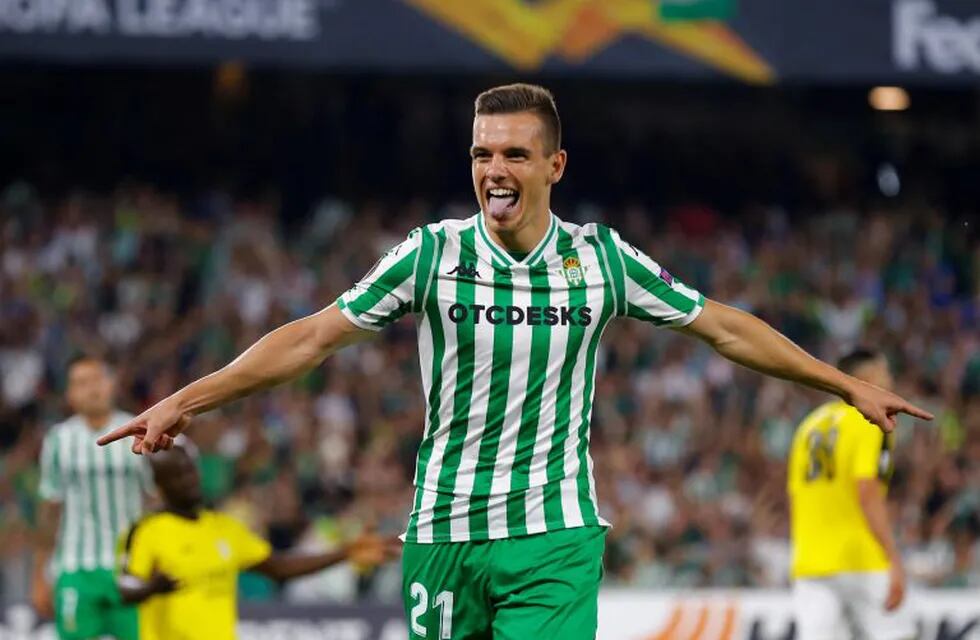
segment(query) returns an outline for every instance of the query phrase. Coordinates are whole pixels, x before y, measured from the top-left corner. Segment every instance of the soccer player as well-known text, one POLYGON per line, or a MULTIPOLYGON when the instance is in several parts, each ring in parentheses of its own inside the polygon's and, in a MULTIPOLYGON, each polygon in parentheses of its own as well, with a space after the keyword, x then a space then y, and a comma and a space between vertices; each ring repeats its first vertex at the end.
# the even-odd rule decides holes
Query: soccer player
POLYGON ((114 379, 108 364, 99 358, 83 356, 72 361, 68 367, 66 397, 74 415, 50 429, 42 444, 39 519, 36 540, 32 600, 41 615, 54 615, 59 637, 63 640, 86 640, 108 636, 123 640, 135 640, 137 631, 135 609, 122 603, 114 582, 115 550, 117 540, 142 512, 144 491, 150 487, 149 474, 144 462, 129 454, 124 443, 115 443, 101 449, 96 443, 97 437, 128 422, 134 416, 114 408, 114 379), (48 569, 56 577, 52 596, 52 588, 47 576, 48 569))
POLYGON ((813 358, 756 317, 704 298, 604 225, 566 223, 550 210, 551 189, 561 178, 566 165, 557 110, 551 94, 542 87, 520 84, 493 88, 476 97, 471 158, 473 185, 480 211, 465 220, 446 220, 414 230, 362 279, 325 310, 273 330, 226 367, 181 389, 102 441, 132 436, 136 453, 166 448, 196 415, 303 374, 337 351, 411 313, 417 317, 422 381, 427 400, 427 418, 417 460, 414 506, 404 535, 403 594, 411 638, 589 639, 595 636, 605 522, 598 514, 588 444, 598 341, 613 318, 630 317, 702 338, 725 357, 758 370, 837 394, 885 430, 893 428, 895 412, 928 415, 889 392, 857 380, 813 358))
POLYGON ((237 578, 241 570, 257 571, 277 581, 309 574, 346 560, 365 566, 377 565, 392 557, 394 550, 390 542, 373 535, 364 535, 338 551, 310 554, 285 554, 272 551, 269 543, 249 531, 246 526, 228 515, 205 509, 197 466, 186 445, 180 444, 151 458, 154 479, 164 502, 163 511, 145 516, 134 524, 127 535, 123 546, 118 586, 125 602, 139 603, 139 640, 231 640, 235 637, 237 578))
MULTIPOLYGON (((800 640, 837 640, 850 636, 880 640, 905 640, 915 636, 914 626, 903 604, 905 588, 903 564, 889 524, 885 494, 893 469, 893 435, 882 433, 853 407, 840 400, 819 406, 804 419, 793 439, 788 474, 793 552, 794 606, 800 640)), ((886 358, 878 352, 858 348, 841 359, 837 365, 841 370, 882 389, 891 389, 892 379, 886 358)))

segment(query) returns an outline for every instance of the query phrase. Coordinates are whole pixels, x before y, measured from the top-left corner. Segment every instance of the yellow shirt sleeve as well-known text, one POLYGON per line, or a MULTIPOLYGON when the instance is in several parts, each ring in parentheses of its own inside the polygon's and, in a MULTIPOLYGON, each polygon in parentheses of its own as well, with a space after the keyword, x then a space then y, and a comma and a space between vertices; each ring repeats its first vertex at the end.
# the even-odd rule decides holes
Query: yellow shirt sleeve
POLYGON ((147 579, 151 576, 153 568, 153 528, 146 523, 137 521, 132 527, 127 535, 121 555, 120 562, 121 571, 142 579, 147 579))
POLYGON ((243 571, 265 561, 272 553, 271 545, 264 539, 251 532, 243 523, 229 516, 225 516, 226 521, 225 526, 237 566, 243 571))
POLYGON ((854 449, 851 464, 851 474, 856 479, 873 479, 879 477, 879 464, 881 456, 883 439, 884 434, 879 428, 869 422, 854 409, 843 419, 847 421, 847 431, 853 434, 854 449))

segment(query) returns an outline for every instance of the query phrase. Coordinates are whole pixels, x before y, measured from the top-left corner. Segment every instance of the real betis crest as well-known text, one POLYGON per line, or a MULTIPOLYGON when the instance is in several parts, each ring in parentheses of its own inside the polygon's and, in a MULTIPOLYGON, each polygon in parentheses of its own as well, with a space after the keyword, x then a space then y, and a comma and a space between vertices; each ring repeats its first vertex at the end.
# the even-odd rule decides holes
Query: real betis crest
POLYGON ((571 286, 576 286, 584 282, 585 273, 588 268, 581 265, 580 260, 576 257, 570 256, 564 258, 562 265, 561 273, 571 286))

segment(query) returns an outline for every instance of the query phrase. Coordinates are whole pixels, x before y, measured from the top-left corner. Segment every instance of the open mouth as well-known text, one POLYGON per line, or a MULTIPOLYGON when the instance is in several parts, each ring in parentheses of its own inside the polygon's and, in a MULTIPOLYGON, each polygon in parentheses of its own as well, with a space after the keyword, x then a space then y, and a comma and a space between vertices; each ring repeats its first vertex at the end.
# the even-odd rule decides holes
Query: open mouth
POLYGON ((488 213, 497 220, 502 219, 506 217, 515 210, 520 197, 520 193, 514 189, 499 187, 495 187, 486 190, 486 198, 488 213))

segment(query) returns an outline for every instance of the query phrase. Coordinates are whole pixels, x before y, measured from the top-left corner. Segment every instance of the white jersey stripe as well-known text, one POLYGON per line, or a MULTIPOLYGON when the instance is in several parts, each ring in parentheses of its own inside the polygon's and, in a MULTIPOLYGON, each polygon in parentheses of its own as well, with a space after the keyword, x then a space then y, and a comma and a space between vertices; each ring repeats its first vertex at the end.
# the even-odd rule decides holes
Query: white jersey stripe
MULTIPOLYGON (((433 542, 432 513, 437 499, 438 481, 446 448, 448 444, 454 405, 454 392, 457 381, 457 371, 455 366, 456 350, 455 326, 451 324, 444 327, 446 345, 442 369, 442 389, 438 411, 438 427, 428 437, 433 438, 433 447, 423 482, 423 494, 419 511, 418 542, 433 542)), ((441 261, 436 267, 436 273, 441 274, 450 271, 458 264, 460 253, 460 244, 447 242, 441 261)), ((456 294, 456 280, 440 278, 435 282, 430 295, 438 296, 439 302, 455 300, 456 294)))
MULTIPOLYGON (((473 489, 480 444, 485 432, 485 422, 490 394, 489 385, 474 385, 470 402, 467 431, 463 444, 462 455, 456 475, 456 481, 452 506, 451 541, 464 541, 469 539, 469 498, 473 489)), ((493 366, 493 325, 485 323, 476 327, 477 332, 488 332, 492 335, 485 339, 476 339, 474 349, 474 380, 489 379, 493 366)), ((494 289, 492 285, 491 275, 488 271, 476 283, 474 294, 474 303, 488 308, 494 304, 494 289)), ((480 268, 490 269, 491 259, 489 254, 481 255, 481 245, 477 244, 477 253, 481 260, 480 268)))
POLYGON ((91 471, 94 465, 92 452, 87 445, 87 434, 80 429, 76 429, 73 434, 73 447, 78 463, 78 489, 83 510, 87 516, 82 519, 82 545, 80 563, 80 568, 87 570, 95 569, 98 565, 96 530, 97 507, 93 498, 95 490, 93 486, 91 471))
MULTIPOLYGON (((113 532, 111 496, 109 489, 109 472, 107 462, 109 452, 104 449, 89 449, 93 456, 93 470, 90 476, 94 480, 96 504, 98 516, 97 522, 101 532, 113 532)), ((110 535, 100 535, 97 540, 99 559, 99 566, 112 566, 114 562, 114 541, 110 535)))
MULTIPOLYGON (((503 431, 501 435, 491 488, 491 494, 507 494, 511 488, 511 473, 513 466, 530 365, 529 357, 516 357, 520 354, 529 354, 531 350, 531 341, 532 335, 529 327, 515 326, 513 334, 513 352, 508 390, 503 431)), ((530 288, 530 279, 526 268, 513 268, 512 273, 513 305, 517 307, 526 307, 531 303, 530 288)), ((500 524, 491 522, 491 528, 496 528, 500 524)), ((502 525, 506 528, 506 514, 502 525)))
POLYGON ((545 532, 547 529, 545 517, 544 500, 544 485, 530 487, 525 494, 526 524, 527 535, 531 535, 545 532))

